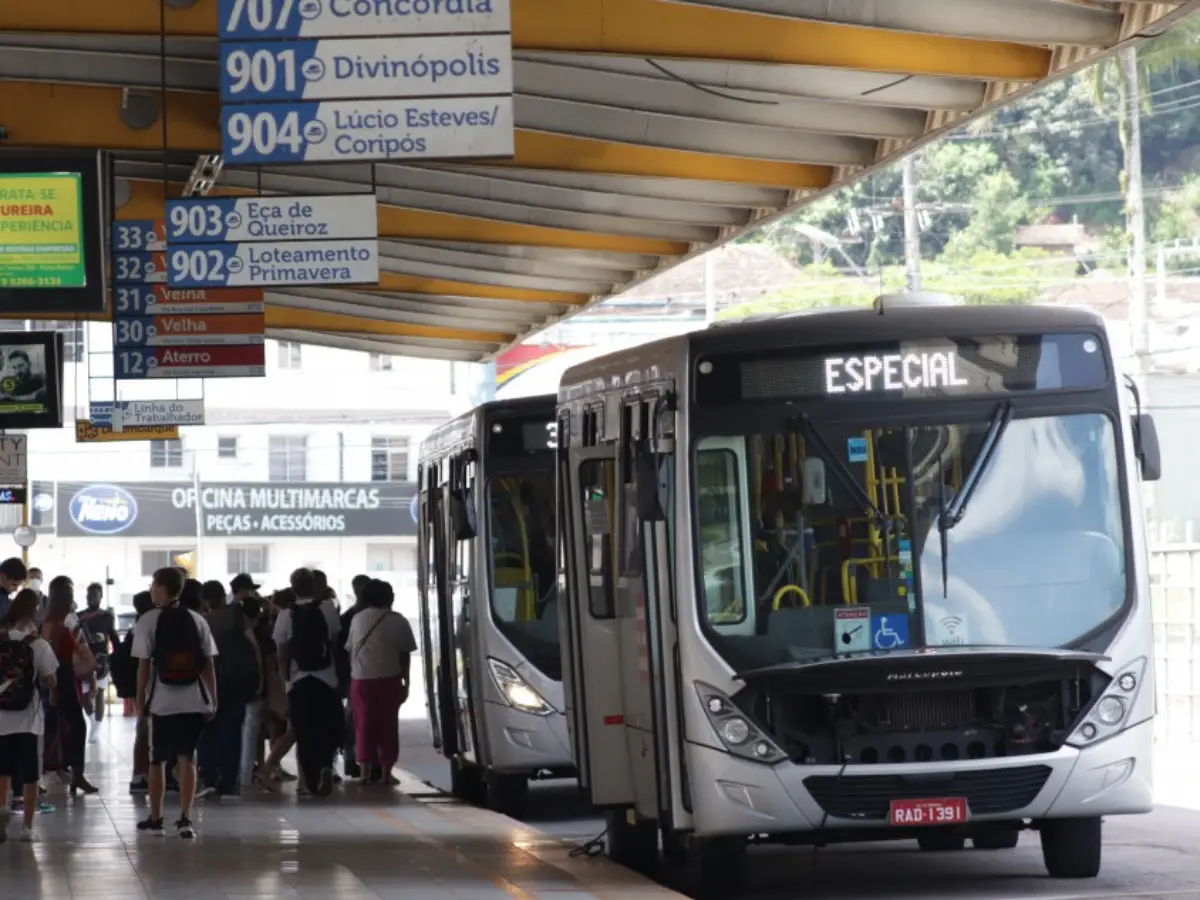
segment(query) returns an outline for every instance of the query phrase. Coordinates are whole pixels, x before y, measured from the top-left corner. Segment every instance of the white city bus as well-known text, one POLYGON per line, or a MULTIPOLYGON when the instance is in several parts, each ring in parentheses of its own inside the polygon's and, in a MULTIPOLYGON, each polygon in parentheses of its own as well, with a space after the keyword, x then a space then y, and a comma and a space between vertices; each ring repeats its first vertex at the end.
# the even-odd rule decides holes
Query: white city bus
POLYGON ((522 812, 530 778, 574 776, 563 709, 555 550, 555 398, 547 396, 485 404, 435 430, 422 445, 419 472, 419 576, 423 656, 426 696, 434 744, 450 762, 454 794, 512 815, 522 812))
POLYGON ((609 855, 640 868, 652 865, 660 847, 717 895, 737 887, 751 841, 801 844, 909 838, 928 850, 1013 847, 1021 829, 1036 829, 1052 877, 1092 877, 1101 867, 1101 816, 1150 811, 1154 684, 1141 481, 1159 477, 1157 433, 1114 361, 1103 319, 1085 311, 1031 307, 928 307, 914 298, 881 298, 876 307, 786 315, 674 337, 577 366, 565 374, 559 393, 559 492, 567 573, 564 680, 575 760, 592 801, 607 811, 609 855))

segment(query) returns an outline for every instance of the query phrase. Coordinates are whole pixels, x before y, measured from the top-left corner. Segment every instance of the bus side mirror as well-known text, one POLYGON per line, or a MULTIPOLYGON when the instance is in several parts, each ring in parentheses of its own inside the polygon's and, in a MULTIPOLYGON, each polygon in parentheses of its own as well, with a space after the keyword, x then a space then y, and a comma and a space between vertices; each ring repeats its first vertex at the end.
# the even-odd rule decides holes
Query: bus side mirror
POLYGON ((456 489, 451 493, 450 504, 451 519, 454 537, 455 541, 464 541, 476 537, 476 528, 474 511, 466 492, 460 489, 456 489))
POLYGON ((1142 480, 1146 482, 1155 482, 1161 478, 1162 470, 1161 450, 1155 423, 1151 415, 1147 413, 1137 413, 1132 416, 1132 429, 1135 453, 1139 463, 1142 480))
POLYGON ((643 521, 662 521, 666 519, 665 512, 666 484, 661 483, 658 460, 655 454, 647 452, 638 454, 635 459, 636 493, 637 515, 643 521))

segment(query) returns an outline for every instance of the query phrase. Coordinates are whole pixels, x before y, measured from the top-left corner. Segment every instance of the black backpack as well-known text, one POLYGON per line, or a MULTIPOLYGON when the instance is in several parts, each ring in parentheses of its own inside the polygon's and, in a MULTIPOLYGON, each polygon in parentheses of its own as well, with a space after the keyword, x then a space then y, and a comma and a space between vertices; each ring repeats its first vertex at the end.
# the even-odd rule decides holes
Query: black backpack
POLYGON ((260 679, 259 661, 253 645, 246 634, 246 621, 241 609, 234 606, 223 611, 221 626, 214 634, 217 650, 218 695, 222 702, 239 703, 252 701, 256 698, 260 679))
POLYGON ((165 685, 188 686, 197 683, 206 663, 206 658, 199 628, 190 611, 177 603, 161 610, 156 626, 153 653, 153 663, 158 680, 165 685))
POLYGON ((79 636, 88 646, 96 662, 95 677, 104 678, 109 672, 110 666, 108 642, 108 635, 96 631, 88 621, 80 617, 79 636))
POLYGON ((132 627, 111 655, 108 662, 112 681, 116 689, 117 695, 120 699, 135 699, 137 691, 137 673, 138 665, 132 654, 133 630, 132 627))
POLYGON ((15 640, 7 636, 5 631, 5 638, 0 643, 0 685, 8 685, 0 691, 0 711, 11 712, 19 712, 28 709, 32 702, 38 697, 35 659, 32 645, 37 638, 34 634, 20 640, 15 640))
POLYGON ((295 605, 292 611, 292 634, 290 644, 291 657, 297 668, 303 672, 319 672, 333 665, 333 650, 329 627, 320 603, 314 600, 309 602, 295 605))

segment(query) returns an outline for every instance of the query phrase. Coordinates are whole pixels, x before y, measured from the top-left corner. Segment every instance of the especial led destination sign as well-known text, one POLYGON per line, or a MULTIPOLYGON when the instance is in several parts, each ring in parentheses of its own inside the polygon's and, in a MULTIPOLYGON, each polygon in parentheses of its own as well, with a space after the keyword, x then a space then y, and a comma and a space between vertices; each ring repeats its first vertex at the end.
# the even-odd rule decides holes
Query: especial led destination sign
POLYGON ((893 398, 967 397, 1053 390, 1081 390, 1103 387, 1109 376, 1100 339, 1086 332, 970 338, 933 338, 864 347, 847 347, 811 351, 723 355, 701 360, 696 370, 698 402, 705 404, 747 400, 893 398))

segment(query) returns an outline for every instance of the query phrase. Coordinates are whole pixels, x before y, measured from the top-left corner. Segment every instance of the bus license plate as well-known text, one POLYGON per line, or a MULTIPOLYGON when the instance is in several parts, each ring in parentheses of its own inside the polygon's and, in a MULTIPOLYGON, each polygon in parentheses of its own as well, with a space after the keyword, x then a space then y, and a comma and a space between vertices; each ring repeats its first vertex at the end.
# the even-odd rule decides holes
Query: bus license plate
POLYGON ((968 816, 967 802, 965 798, 940 798, 934 799, 896 800, 891 802, 889 819, 892 826, 931 826, 948 825, 966 823, 968 816))

